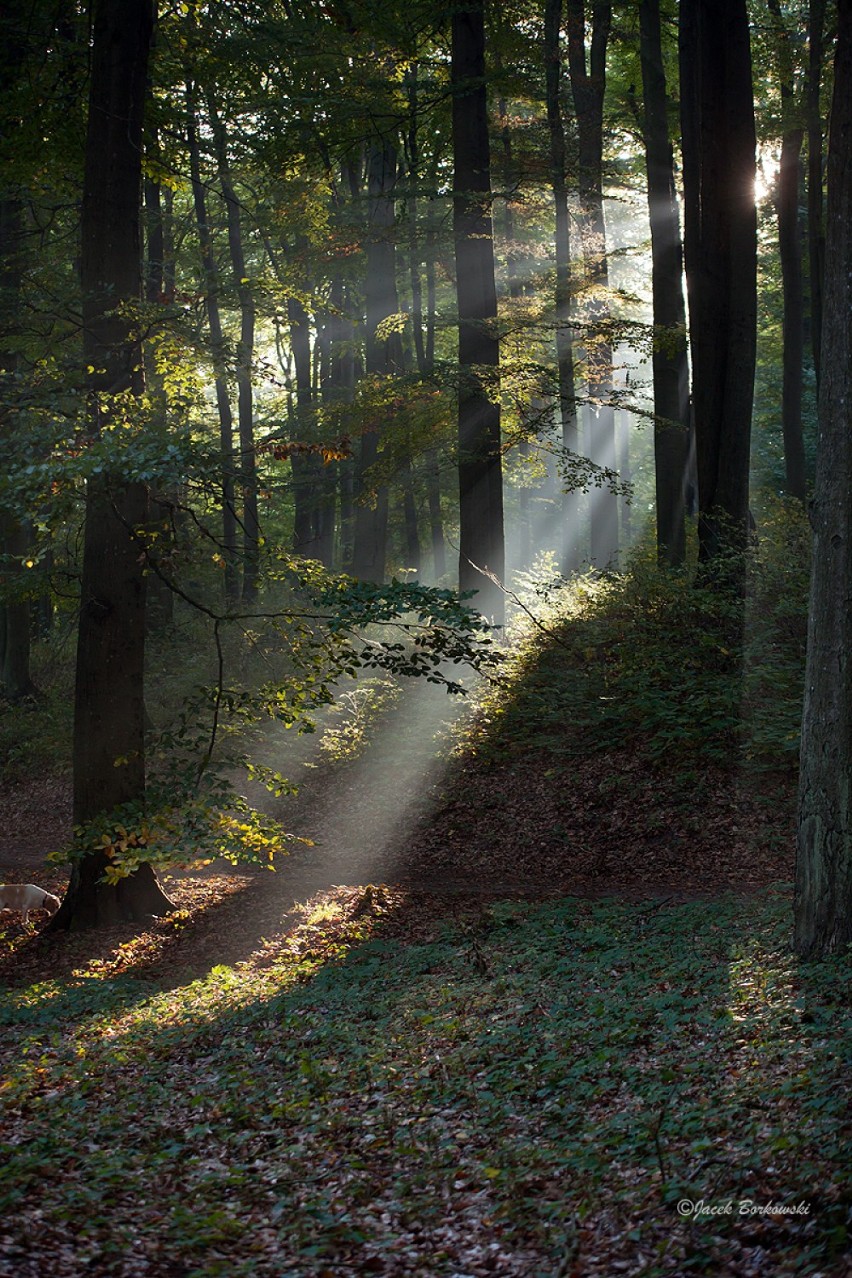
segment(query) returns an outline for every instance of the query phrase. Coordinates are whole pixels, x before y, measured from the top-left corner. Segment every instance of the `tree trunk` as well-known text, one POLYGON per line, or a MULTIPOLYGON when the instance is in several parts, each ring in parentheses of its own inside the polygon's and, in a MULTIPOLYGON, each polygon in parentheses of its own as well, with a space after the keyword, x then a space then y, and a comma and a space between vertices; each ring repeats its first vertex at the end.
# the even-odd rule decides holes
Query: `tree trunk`
MULTIPOLYGON (((141 199, 142 117, 154 16, 151 0, 99 0, 95 3, 82 216, 83 356, 89 373, 91 428, 93 435, 110 419, 113 398, 141 392, 141 346, 131 322, 115 309, 122 302, 138 302, 141 295, 140 211, 141 199)), ((145 575, 135 531, 146 523, 148 508, 146 488, 117 474, 106 474, 89 480, 86 505, 73 738, 73 820, 84 826, 121 805, 132 805, 142 819, 145 793, 144 716, 145 575)), ((171 908, 148 865, 113 887, 99 880, 108 863, 102 853, 91 852, 73 866, 68 894, 50 926, 63 929, 103 924, 119 918, 137 918, 171 908)))
POLYGON ((657 548, 659 564, 675 567, 682 564, 685 557, 685 489, 689 442, 689 383, 685 305, 682 282, 683 261, 672 150, 668 124, 668 102, 662 52, 659 0, 642 0, 640 7, 640 43, 644 106, 643 122, 652 253, 652 290, 655 339, 653 352, 654 424, 657 548))
MULTIPOLYGON (((420 268, 419 209, 420 155, 417 125, 419 107, 417 69, 416 63, 409 74, 408 89, 409 118, 408 147, 410 191, 408 205, 411 290, 415 356, 421 377, 429 376, 434 370, 435 283, 434 272, 434 234, 431 227, 431 201, 427 214, 425 244, 427 287, 426 330, 424 335, 423 295, 420 268)), ((436 580, 445 573, 445 547, 440 495, 440 475, 437 450, 429 449, 426 454, 426 484, 433 567, 433 573, 436 580)))
MULTIPOLYGON (((145 302, 152 310, 163 303, 165 296, 165 248, 166 240, 161 186, 147 177, 144 182, 145 235, 146 245, 144 279, 145 302)), ((146 619, 151 633, 173 621, 174 593, 158 574, 150 573, 147 580, 146 619)), ((151 554, 157 558, 169 553, 173 546, 170 510, 176 503, 164 493, 155 491, 152 495, 152 531, 156 526, 157 540, 151 544, 151 554)), ((156 366, 156 351, 151 349, 146 360, 146 377, 148 394, 164 424, 167 419, 168 403, 164 381, 156 366)), ((155 135, 153 147, 155 157, 158 149, 155 135)))
MULTIPOLYGON (((568 198, 566 175, 566 150, 561 98, 561 80, 562 58, 561 48, 562 0, 546 0, 544 28, 547 120, 549 133, 551 181, 555 210, 556 287, 555 292, 555 334, 559 415, 562 448, 567 459, 579 453, 579 442, 571 325, 571 267, 568 198)), ((564 491, 562 501, 562 540, 559 569, 566 575, 579 568, 579 503, 576 491, 564 491)))
MULTIPOLYGON (((308 454, 300 454, 297 450, 290 457, 293 485, 294 514, 293 549, 298 554, 310 558, 316 555, 317 528, 317 507, 316 460, 308 454)), ((309 320, 304 306, 300 299, 291 296, 286 299, 296 385, 297 439, 305 440, 308 412, 312 399, 312 365, 309 320)))
MULTIPOLYGON (((398 311, 396 283, 395 218, 396 147, 386 138, 371 144, 368 159, 368 193, 369 221, 367 246, 366 313, 366 372, 386 377, 399 370, 402 362, 402 344, 398 332, 384 338, 380 330, 381 321, 398 311)), ((360 502, 356 509, 353 566, 353 575, 365 580, 380 583, 384 581, 387 549, 388 500, 387 483, 376 484, 372 499, 365 499, 370 480, 365 478, 380 456, 380 425, 377 419, 362 435, 358 471, 360 502)))
POLYGON ((807 482, 802 422, 804 335, 804 312, 801 229, 799 211, 799 195, 801 183, 801 151, 805 132, 798 122, 794 88, 794 70, 790 36, 785 26, 779 0, 769 0, 769 8, 775 22, 782 105, 782 136, 776 204, 783 297, 782 427, 787 493, 805 503, 807 482))
POLYGON ((750 440, 756 350, 756 217, 754 201, 755 139, 749 31, 745 0, 683 0, 680 11, 680 45, 685 223, 684 245, 689 304, 699 505, 699 559, 707 578, 727 581, 735 590, 744 591, 749 518, 748 495, 750 440))
MULTIPOLYGON (((587 345, 589 395, 593 408, 591 459, 601 467, 614 471, 617 467, 614 412, 612 401, 612 353, 610 343, 603 334, 608 316, 608 270, 602 184, 603 110, 606 79, 606 53, 611 23, 611 2, 593 2, 590 48, 587 69, 585 0, 567 0, 567 18, 569 69, 577 123, 578 145, 578 184, 583 217, 583 247, 589 320, 603 329, 587 345)), ((593 495, 591 506, 591 563, 602 569, 618 565, 618 504, 616 496, 601 485, 593 495)))
POLYGON ((452 57, 454 182, 453 219, 459 324, 459 391, 458 414, 460 517, 459 589, 477 591, 476 607, 498 625, 503 624, 504 594, 487 573, 503 583, 505 568, 499 386, 499 347, 491 207, 490 158, 484 52, 484 0, 470 0, 454 10, 452 20, 452 57))
POLYGON ((19 702, 37 698, 39 694, 30 672, 32 612, 30 598, 24 593, 26 584, 24 575, 28 570, 22 565, 31 549, 32 538, 28 526, 15 520, 8 520, 3 546, 8 562, 5 572, 12 586, 2 606, 3 628, 2 661, 0 665, 0 684, 4 695, 10 702, 19 702))
POLYGON ((807 97, 808 173, 807 192, 810 313, 810 327, 813 363, 818 386, 821 372, 820 352, 822 328, 825 236, 823 221, 823 125, 820 99, 823 67, 826 0, 809 0, 809 43, 807 97))
MULTIPOLYGON (((332 292, 338 312, 331 341, 331 383, 329 395, 346 403, 352 402, 356 377, 356 369, 354 324, 350 314, 351 302, 349 290, 341 278, 332 284, 332 292)), ((343 568, 348 569, 352 561, 355 517, 354 494, 355 466, 354 458, 350 457, 340 461, 337 466, 337 479, 339 495, 339 538, 338 561, 343 568)))
POLYGON ((235 603, 239 597, 239 586, 233 417, 225 368, 225 343, 219 305, 219 275, 208 217, 205 190, 201 175, 194 88, 189 82, 186 87, 187 111, 187 137, 194 208, 199 239, 204 277, 205 303, 215 370, 215 390, 219 423, 219 434, 222 463, 222 549, 225 566, 225 595, 228 603, 235 603))
POLYGON ((412 571, 414 578, 419 578, 421 567, 421 552, 417 513, 412 470, 410 459, 406 458, 403 463, 401 479, 403 492, 403 509, 405 536, 406 568, 412 571))
POLYGON ((238 401, 238 430, 240 446, 239 481, 242 492, 243 572, 242 599, 247 602, 253 601, 257 594, 259 539, 258 491, 254 434, 252 370, 255 334, 255 305, 250 283, 247 279, 242 227, 241 205, 233 185, 229 161, 227 133, 212 97, 208 97, 208 113, 215 144, 219 178, 227 213, 229 251, 240 314, 240 335, 237 346, 236 377, 238 401))
MULTIPOLYGON (((8 586, 0 606, 3 633, 0 654, 0 685, 5 696, 12 701, 20 701, 38 695, 30 670, 31 609, 26 587, 24 561, 30 548, 31 537, 26 525, 11 512, 6 512, 0 522, 0 550, 6 558, 3 574, 8 586)), ((5 193, 0 197, 0 333, 13 332, 20 324, 23 238, 24 232, 21 202, 17 194, 5 193)), ((0 378, 13 378, 19 363, 15 350, 8 350, 0 337, 0 378)), ((0 436, 12 433, 14 419, 5 408, 0 407, 0 436)))
POLYGON ((848 600, 852 568, 852 508, 848 499, 852 484, 852 147, 852 0, 839 0, 835 83, 829 135, 825 297, 816 484, 812 512, 814 542, 800 771, 795 910, 795 949, 805 959, 817 959, 852 943, 852 616, 848 600))

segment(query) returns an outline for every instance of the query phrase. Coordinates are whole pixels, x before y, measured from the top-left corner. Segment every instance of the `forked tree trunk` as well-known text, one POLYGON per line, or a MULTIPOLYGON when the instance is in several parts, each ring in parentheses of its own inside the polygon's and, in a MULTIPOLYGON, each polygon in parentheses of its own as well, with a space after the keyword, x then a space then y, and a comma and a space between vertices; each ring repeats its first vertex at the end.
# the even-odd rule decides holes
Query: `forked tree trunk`
MULTIPOLYGON (((141 296, 140 212, 141 191, 142 115, 154 15, 151 0, 97 0, 95 6, 82 216, 82 266, 84 361, 89 369, 91 429, 94 435, 110 418, 114 396, 141 392, 141 345, 132 321, 116 311, 117 303, 138 301, 141 296)), ((133 532, 144 525, 149 511, 145 486, 113 472, 88 481, 75 692, 73 814, 75 824, 88 825, 120 805, 133 805, 142 820, 145 794, 144 709, 145 580, 140 546, 133 532)), ((115 887, 99 881, 109 862, 104 853, 92 851, 73 866, 68 892, 51 925, 55 928, 77 928, 165 912, 171 904, 146 865, 115 887)))
POLYGON ((654 338, 653 360, 656 515, 658 563, 674 567, 683 563, 685 556, 685 490, 689 443, 689 381, 685 305, 682 282, 683 261, 672 151, 668 123, 668 102, 662 52, 659 0, 642 0, 640 7, 640 44, 644 106, 643 121, 652 252, 652 283, 654 338))
POLYGON ((459 390, 458 421, 460 520, 459 589, 476 591, 475 607, 500 626, 504 612, 504 594, 487 573, 503 583, 505 570, 499 388, 499 347, 491 207, 490 155, 485 77, 483 0, 468 0, 454 9, 452 20, 452 54, 454 185, 453 216, 459 324, 459 390))
POLYGON ((814 540, 800 773, 795 906, 795 948, 803 958, 815 960, 852 942, 852 616, 848 600, 852 568, 852 390, 852 74, 852 0, 839 0, 835 83, 829 134, 825 294, 816 484, 812 512, 814 540))

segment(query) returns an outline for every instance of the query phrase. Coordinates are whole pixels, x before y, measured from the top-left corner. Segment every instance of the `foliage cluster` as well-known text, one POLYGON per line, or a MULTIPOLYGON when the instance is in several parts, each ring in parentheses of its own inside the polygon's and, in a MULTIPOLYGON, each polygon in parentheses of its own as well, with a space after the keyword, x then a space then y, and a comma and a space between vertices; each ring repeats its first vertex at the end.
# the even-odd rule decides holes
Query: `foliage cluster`
MULTIPOLYGON (((15 1265, 30 1226, 51 1254, 95 1271, 127 1275, 141 1257, 156 1268, 224 1276, 382 1272, 449 1277, 489 1257, 498 1272, 551 1275, 559 1264, 577 1261, 594 1273, 746 1272, 755 1259, 774 1274, 839 1273, 847 1238, 849 1099, 841 1054, 850 1047, 849 958, 837 955, 818 967, 797 966, 787 950, 787 895, 682 904, 561 901, 542 906, 504 902, 440 927, 436 935, 406 946, 380 930, 394 921, 374 888, 366 911, 328 903, 287 944, 187 983, 157 983, 132 969, 133 946, 122 963, 85 965, 72 977, 9 990, 3 997, 4 1262, 15 1265), (734 1204, 730 1214, 678 1216, 683 1200, 734 1204), (740 1214, 741 1203, 806 1206, 799 1215, 740 1214)), ((181 930, 180 915, 160 927, 181 930)))

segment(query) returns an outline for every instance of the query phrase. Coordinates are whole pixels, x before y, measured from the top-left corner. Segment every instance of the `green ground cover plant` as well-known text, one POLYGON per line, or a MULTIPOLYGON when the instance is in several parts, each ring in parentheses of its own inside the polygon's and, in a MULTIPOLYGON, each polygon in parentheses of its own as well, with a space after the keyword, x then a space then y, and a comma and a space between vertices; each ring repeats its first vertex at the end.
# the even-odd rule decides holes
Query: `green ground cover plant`
POLYGON ((784 890, 716 901, 505 901, 416 928, 413 943, 380 889, 370 889, 353 909, 328 898, 295 932, 243 962, 184 981, 126 964, 84 964, 71 978, 21 986, 3 994, 3 1114, 0 1273, 36 1274, 25 1239, 36 1233, 55 1273, 228 1275, 473 1274, 721 1273, 840 1274, 847 1242, 851 961, 839 957, 814 967, 798 965, 788 952, 789 900, 784 890))

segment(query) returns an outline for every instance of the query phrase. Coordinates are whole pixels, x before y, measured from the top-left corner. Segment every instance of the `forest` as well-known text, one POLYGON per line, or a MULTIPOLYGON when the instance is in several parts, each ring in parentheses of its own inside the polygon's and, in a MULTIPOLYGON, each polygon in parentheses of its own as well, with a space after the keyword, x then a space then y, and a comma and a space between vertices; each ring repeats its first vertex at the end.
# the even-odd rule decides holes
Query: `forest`
POLYGON ((16 1278, 281 1278, 611 1278, 612 1274, 844 1277, 852 1265, 852 610, 852 0, 99 0, 12 0, 0 10, 0 872, 0 1274, 16 1278))

